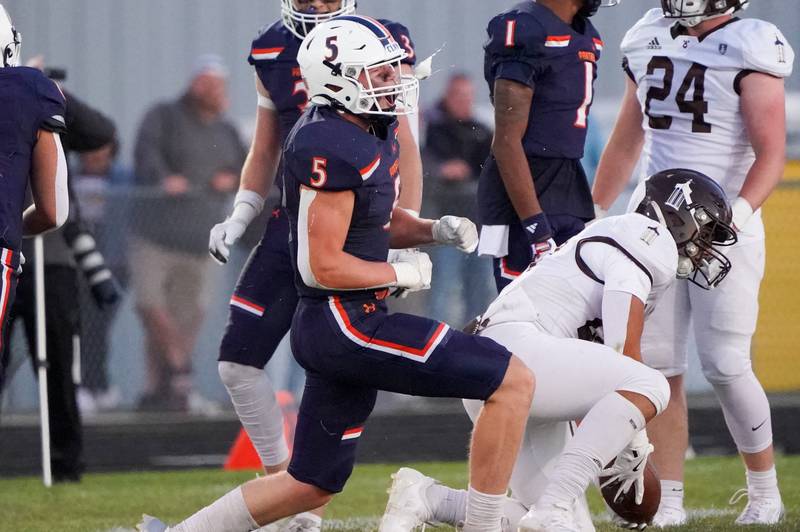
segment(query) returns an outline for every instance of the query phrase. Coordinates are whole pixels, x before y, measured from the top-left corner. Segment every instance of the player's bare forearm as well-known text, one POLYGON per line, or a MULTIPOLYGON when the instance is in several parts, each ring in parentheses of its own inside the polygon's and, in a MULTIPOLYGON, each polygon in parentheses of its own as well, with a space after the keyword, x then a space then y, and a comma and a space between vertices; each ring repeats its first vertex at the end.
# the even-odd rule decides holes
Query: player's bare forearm
POLYGON ((390 229, 390 247, 394 249, 401 249, 423 245, 434 243, 432 231, 434 220, 422 219, 414 216, 407 212, 402 208, 394 208, 390 229))
POLYGON ((398 139, 400 146, 399 156, 401 185, 398 205, 403 208, 412 210, 419 213, 421 209, 423 186, 423 177, 422 162, 418 146, 411 131, 408 118, 400 115, 399 120, 398 139))
POLYGON ((782 79, 758 73, 754 73, 745 77, 741 83, 741 109, 748 136, 757 158, 749 171, 739 195, 745 199, 754 210, 759 208, 782 179, 785 162, 785 138, 786 132, 784 83, 782 79))
POLYGON ((496 160, 502 181, 518 217, 523 220, 542 212, 535 190, 533 179, 522 142, 527 127, 533 96, 533 90, 527 86, 508 80, 500 79, 495 82, 494 93, 495 121, 496 127, 492 145, 492 152, 496 160))
MULTIPOLYGON (((246 158, 242 168, 240 184, 240 189, 246 189, 257 193, 263 197, 267 195, 274 181, 280 154, 281 143, 277 111, 259 106, 257 111, 255 132, 246 158)), ((257 91, 260 95, 269 98, 268 92, 256 77, 256 85, 257 91)))
POLYGON ((320 284, 330 289, 355 290, 379 287, 392 285, 396 280, 395 271, 388 263, 367 261, 341 251, 328 257, 329 260, 317 261, 313 271, 316 278, 320 284))
POLYGON ((626 91, 615 126, 601 157, 596 173, 592 193, 594 202, 604 209, 609 209, 624 189, 627 184, 639 158, 644 141, 644 132, 641 125, 642 121, 642 112, 636 94, 636 86, 631 80, 627 79, 626 91))
MULTIPOLYGON (((345 252, 344 245, 351 220, 354 203, 353 191, 329 192, 315 191, 304 186, 302 194, 313 194, 308 210, 305 223, 308 249, 308 263, 312 274, 318 284, 330 289, 353 290, 390 285, 396 281, 395 271, 388 263, 367 261, 345 252)), ((298 237, 298 262, 303 261, 303 238, 298 237)))
POLYGON ((22 229, 23 235, 27 237, 37 235, 56 228, 64 223, 68 210, 67 175, 66 161, 60 139, 58 135, 48 131, 40 130, 33 152, 30 176, 30 185, 33 204, 23 212, 22 229))

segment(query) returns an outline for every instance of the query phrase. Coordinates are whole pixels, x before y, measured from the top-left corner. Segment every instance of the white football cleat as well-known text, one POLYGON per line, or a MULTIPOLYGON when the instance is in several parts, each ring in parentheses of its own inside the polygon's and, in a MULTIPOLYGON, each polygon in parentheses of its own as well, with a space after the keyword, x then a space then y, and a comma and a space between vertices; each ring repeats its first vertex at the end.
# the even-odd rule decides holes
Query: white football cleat
POLYGON ((684 509, 665 506, 661 506, 658 510, 652 521, 651 526, 657 528, 662 528, 680 526, 684 525, 687 520, 687 515, 684 509))
POLYGON ((552 505, 544 506, 540 506, 534 505, 529 511, 521 520, 519 524, 518 532, 581 532, 581 529, 575 520, 573 509, 571 505, 557 503, 552 505))
POLYGON ((164 532, 168 530, 168 526, 157 518, 144 514, 143 514, 142 518, 142 522, 137 525, 136 530, 140 532, 164 532))
POLYGON ((432 518, 432 510, 428 507, 426 493, 427 488, 434 484, 434 480, 413 469, 404 467, 392 475, 393 482, 389 492, 389 497, 386 508, 379 527, 379 532, 410 532, 421 526, 424 531, 426 521, 432 518))
POLYGON ((771 498, 750 496, 746 489, 740 489, 734 494, 729 502, 731 504, 736 504, 743 496, 748 496, 748 502, 744 509, 735 521, 736 525, 769 525, 779 523, 783 518, 785 514, 785 509, 780 497, 771 498))

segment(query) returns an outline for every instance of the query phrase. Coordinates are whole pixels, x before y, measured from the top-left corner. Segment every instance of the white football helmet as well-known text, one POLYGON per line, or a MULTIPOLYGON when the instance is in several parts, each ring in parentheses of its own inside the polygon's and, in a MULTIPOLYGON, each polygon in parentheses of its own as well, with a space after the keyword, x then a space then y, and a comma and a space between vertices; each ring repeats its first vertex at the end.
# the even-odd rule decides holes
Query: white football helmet
POLYGON ((15 67, 19 65, 21 48, 21 34, 15 30, 10 17, 1 3, 0 5, 0 68, 5 67, 15 67))
POLYGON ((336 18, 318 25, 306 37, 300 47, 297 58, 312 103, 339 108, 357 114, 396 116, 410 114, 417 110, 419 91, 419 81, 415 76, 402 74, 401 61, 408 56, 405 49, 396 42, 389 31, 375 19, 357 15, 349 15, 336 18), (390 86, 374 87, 369 73, 389 65, 394 71, 398 81, 390 86), (394 103, 388 108, 381 107, 380 101, 383 97, 394 103), (366 86, 359 80, 363 72, 366 86))
POLYGON ((734 13, 739 10, 746 9, 749 4, 749 0, 661 0, 662 10, 666 18, 671 18, 678 19, 681 24, 688 27, 695 26, 703 21, 734 13))
MULTIPOLYGON (((338 16, 354 13, 356 9, 356 0, 342 0, 339 9, 326 13, 315 13, 313 7, 304 8, 298 7, 299 0, 281 0, 281 16, 284 26, 292 32, 297 38, 303 39, 316 25, 338 16)), ((308 4, 310 0, 301 0, 308 4)))

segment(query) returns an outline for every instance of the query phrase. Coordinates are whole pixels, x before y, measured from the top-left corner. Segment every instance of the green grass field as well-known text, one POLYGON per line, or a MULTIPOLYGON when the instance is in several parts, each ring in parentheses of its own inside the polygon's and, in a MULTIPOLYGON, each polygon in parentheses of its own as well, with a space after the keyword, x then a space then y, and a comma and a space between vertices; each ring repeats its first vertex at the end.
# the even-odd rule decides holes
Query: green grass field
MULTIPOLYGON (((182 472, 158 472, 87 475, 82 483, 44 488, 37 478, 28 478, 0 480, 0 532, 82 532, 131 530, 144 511, 170 522, 177 521, 221 495, 239 483, 254 476, 250 473, 230 473, 214 470, 197 470, 182 472)), ((733 521, 744 502, 734 508, 727 504, 730 495, 744 484, 743 474, 737 458, 700 458, 687 463, 687 504, 695 517, 688 526, 670 530, 715 531, 734 530, 733 521)), ((328 509, 326 529, 346 531, 374 530, 385 503, 390 474, 399 466, 391 465, 365 465, 357 468, 346 489, 328 509)), ((763 530, 800 531, 800 457, 781 457, 778 464, 783 495, 789 517, 779 526, 763 530)), ((463 487, 466 483, 466 468, 464 463, 423 463, 411 465, 451 486, 463 487)), ((600 499, 592 489, 591 500, 593 512, 600 512, 600 499)), ((600 531, 620 530, 605 522, 598 525, 600 531)), ((746 530, 760 530, 757 526, 746 530)))

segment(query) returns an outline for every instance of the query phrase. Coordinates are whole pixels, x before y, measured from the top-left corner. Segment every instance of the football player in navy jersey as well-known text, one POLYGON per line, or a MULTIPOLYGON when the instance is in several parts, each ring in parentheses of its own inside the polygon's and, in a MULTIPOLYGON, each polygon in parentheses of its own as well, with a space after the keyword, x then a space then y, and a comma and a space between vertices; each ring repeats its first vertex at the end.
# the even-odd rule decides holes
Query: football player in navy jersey
POLYGON ((491 154, 485 165, 479 182, 478 205, 482 228, 479 254, 494 256, 496 283, 499 291, 528 266, 580 231, 594 215, 591 193, 580 160, 583 155, 589 110, 593 99, 593 86, 603 45, 600 35, 588 19, 599 7, 619 4, 617 0, 527 0, 493 18, 487 28, 488 40, 485 46, 485 76, 494 103, 496 128, 491 154))
MULTIPOLYGON (((395 115, 412 112, 417 104, 418 79, 400 74, 400 62, 408 55, 379 21, 349 14, 319 25, 304 39, 298 57, 312 103, 289 134, 283 152, 282 165, 300 300, 291 327, 292 351, 307 373, 306 387, 300 407, 292 457, 287 471, 249 481, 170 530, 199 532, 248 530, 326 503, 343 488, 353 468, 357 444, 380 389, 415 395, 476 398, 486 402, 475 424, 470 455, 470 485, 464 531, 500 532, 503 502, 534 388, 532 375, 517 357, 491 340, 454 331, 445 324, 417 316, 387 313, 385 299, 390 289, 421 290, 429 286, 431 265, 427 255, 411 249, 400 252, 393 262, 387 262, 389 247, 404 248, 438 241, 469 250, 477 246, 475 226, 463 219, 457 225, 415 217, 396 205, 399 168, 398 124, 395 115)), ((144 531, 164 530, 164 524, 148 518, 144 531)))
MULTIPOLYGON (((59 88, 37 69, 19 66, 21 36, 15 29, 4 7, 0 3, 0 177, 0 273, 0 349, 7 338, 8 312, 12 306, 21 258, 21 239, 57 228, 66 220, 68 212, 67 174, 66 161, 59 136, 65 132, 65 99, 59 88), (26 193, 29 182, 34 204, 25 209, 26 193)), ((4 376, 4 368, 0 367, 0 389, 4 376)))
MULTIPOLYGON (((297 302, 288 243, 288 222, 285 209, 277 204, 270 207, 271 215, 260 243, 252 252, 231 298, 229 320, 220 346, 219 373, 236 410, 268 473, 286 470, 289 452, 283 437, 283 416, 264 368, 289 328, 297 302)), ((297 62, 297 55, 302 38, 315 25, 336 16, 349 14, 355 11, 355 0, 281 0, 282 19, 263 29, 253 42, 248 60, 255 69, 258 99, 255 135, 242 171, 240 187, 231 216, 211 230, 209 248, 213 257, 223 263, 227 261, 231 248, 261 211, 271 186, 282 187, 280 174, 277 170, 281 146, 308 103, 308 93, 297 62)), ((421 161, 413 130, 417 128, 404 116, 399 126, 401 190, 399 206, 418 212, 421 204, 421 161)), ((407 28, 397 22, 381 21, 408 53, 401 68, 409 74, 415 62, 414 48, 407 28)), ((310 514, 300 519, 319 520, 310 514)))

